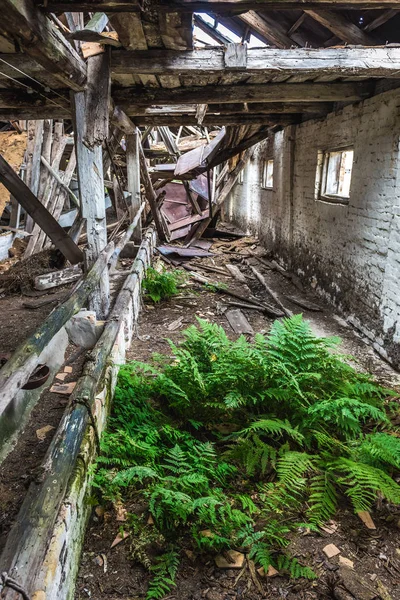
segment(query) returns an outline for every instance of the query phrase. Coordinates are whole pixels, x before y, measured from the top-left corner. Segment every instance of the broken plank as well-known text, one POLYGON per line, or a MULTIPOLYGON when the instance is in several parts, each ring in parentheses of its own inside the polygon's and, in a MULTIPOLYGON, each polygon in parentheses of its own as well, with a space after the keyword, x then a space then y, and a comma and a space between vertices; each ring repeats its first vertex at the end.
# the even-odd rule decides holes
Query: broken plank
POLYGON ((227 263, 225 266, 233 276, 236 280, 242 283, 247 284, 247 282, 246 277, 245 277, 237 266, 227 263))
POLYGON ((306 299, 300 298, 296 296, 285 296, 287 300, 301 307, 311 311, 317 312, 321 312, 323 310, 318 305, 311 302, 306 299))
POLYGON ((247 319, 243 313, 240 309, 233 309, 225 312, 225 315, 234 332, 240 334, 246 334, 253 335, 254 331, 247 319))
POLYGON ((281 301, 279 299, 276 294, 268 285, 263 275, 254 267, 251 264, 250 267, 253 273, 266 290, 271 297, 282 310, 288 318, 294 315, 289 309, 285 308, 281 301))
POLYGON ((82 270, 79 265, 74 265, 76 266, 66 268, 62 270, 49 273, 37 276, 34 281, 34 285, 35 289, 40 290, 44 290, 68 284, 77 280, 82 276, 82 270))

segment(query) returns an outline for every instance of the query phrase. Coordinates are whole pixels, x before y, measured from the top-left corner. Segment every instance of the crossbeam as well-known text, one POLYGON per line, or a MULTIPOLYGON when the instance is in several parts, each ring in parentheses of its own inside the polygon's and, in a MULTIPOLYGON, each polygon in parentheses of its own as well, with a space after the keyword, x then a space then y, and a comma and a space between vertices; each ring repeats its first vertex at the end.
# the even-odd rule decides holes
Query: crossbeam
MULTIPOLYGON (((346 47, 346 48, 312 49, 301 48, 291 49, 247 48, 247 65, 234 71, 250 75, 264 75, 266 79, 278 75, 303 75, 313 77, 328 75, 339 77, 363 78, 367 77, 400 78, 400 48, 385 47, 363 48, 346 47)), ((149 50, 145 53, 116 50, 112 51, 112 74, 145 74, 162 75, 166 74, 185 75, 223 75, 227 70, 224 59, 225 53, 223 48, 214 47, 185 52, 149 50)))
POLYGON ((138 104, 145 105, 165 104, 170 105, 179 103, 184 104, 208 104, 212 102, 221 103, 242 102, 246 103, 261 102, 324 102, 347 101, 358 101, 370 95, 371 91, 370 87, 364 84, 346 83, 312 83, 308 84, 296 83, 292 84, 282 83, 274 83, 262 85, 212 85, 169 89, 157 88, 145 89, 138 87, 115 90, 113 96, 116 103, 129 115, 130 107, 138 104))
MULTIPOLYGON (((252 10, 289 10, 296 9, 311 10, 324 8, 345 10, 378 9, 398 8, 398 0, 155 0, 151 7, 167 12, 201 12, 222 14, 227 13, 240 13, 252 10)), ((44 9, 50 12, 59 11, 73 11, 139 12, 142 4, 137 0, 48 0, 50 1, 40 0, 39 5, 44 9)))
POLYGON ((44 68, 51 73, 67 87, 74 90, 79 90, 83 88, 86 82, 86 65, 74 48, 60 32, 53 22, 36 7, 32 0, 2 0, 1 5, 2 10, 0 28, 0 32, 5 32, 8 38, 13 38, 23 49, 26 54, 34 59, 44 68))

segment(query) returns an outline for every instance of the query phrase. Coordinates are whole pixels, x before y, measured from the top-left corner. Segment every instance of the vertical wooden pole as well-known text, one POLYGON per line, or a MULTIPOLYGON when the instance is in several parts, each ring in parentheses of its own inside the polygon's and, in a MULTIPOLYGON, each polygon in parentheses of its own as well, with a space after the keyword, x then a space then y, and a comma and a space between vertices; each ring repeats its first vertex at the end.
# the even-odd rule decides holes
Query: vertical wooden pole
MULTIPOLYGON (((130 206, 130 220, 132 221, 140 207, 141 203, 140 184, 140 173, 139 150, 139 135, 137 131, 134 133, 126 136, 126 142, 127 146, 126 150, 127 166, 128 192, 129 191, 131 195, 130 206)), ((140 244, 142 236, 141 223, 140 219, 134 231, 132 238, 136 244, 140 244)))
MULTIPOLYGON (((39 186, 39 182, 41 163, 40 161, 42 145, 44 122, 43 120, 34 121, 33 119, 28 122, 28 138, 26 156, 26 177, 25 182, 35 196, 38 196, 39 186)), ((30 233, 32 232, 34 226, 34 222, 30 215, 26 214, 25 219, 25 230, 30 233)))
MULTIPOLYGON (((86 121, 92 117, 86 112, 85 92, 78 92, 73 95, 72 99, 74 118, 75 150, 76 148, 78 182, 79 186, 82 217, 86 219, 87 235, 87 248, 85 252, 85 266, 88 271, 107 243, 107 237, 104 188, 102 147, 96 144, 91 150, 83 144, 83 136, 86 129, 86 121)), ((109 287, 108 272, 106 269, 102 275, 99 286, 89 298, 89 308, 95 311, 98 318, 105 318, 109 310, 109 287)))

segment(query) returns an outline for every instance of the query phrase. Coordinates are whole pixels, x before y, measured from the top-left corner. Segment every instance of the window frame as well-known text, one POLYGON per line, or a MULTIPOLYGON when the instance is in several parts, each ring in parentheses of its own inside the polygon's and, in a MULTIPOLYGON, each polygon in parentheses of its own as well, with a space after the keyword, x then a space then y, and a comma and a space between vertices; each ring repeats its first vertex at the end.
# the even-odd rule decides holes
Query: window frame
POLYGON ((268 158, 264 159, 263 164, 262 174, 261 181, 261 188, 267 190, 273 190, 274 188, 274 158, 269 157, 271 158, 268 158), (268 166, 271 162, 272 164, 272 185, 267 185, 268 177, 268 166))
POLYGON ((354 162, 354 144, 344 146, 327 148, 318 150, 318 157, 316 183, 316 200, 333 204, 348 205, 350 201, 351 191, 351 186, 353 174, 354 162), (353 151, 353 159, 351 168, 349 194, 346 196, 338 194, 330 194, 325 192, 328 181, 328 174, 329 158, 331 154, 348 152, 349 151, 353 151))

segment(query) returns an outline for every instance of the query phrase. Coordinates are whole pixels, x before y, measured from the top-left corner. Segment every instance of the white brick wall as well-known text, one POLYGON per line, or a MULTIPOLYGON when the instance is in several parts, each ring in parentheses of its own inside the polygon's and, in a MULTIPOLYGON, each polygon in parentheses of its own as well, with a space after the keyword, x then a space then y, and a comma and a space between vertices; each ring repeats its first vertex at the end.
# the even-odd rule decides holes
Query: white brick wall
POLYGON ((227 211, 238 225, 258 233, 264 244, 306 279, 319 292, 356 323, 386 351, 392 362, 400 366, 400 166, 399 144, 400 126, 400 91, 392 90, 360 103, 346 107, 323 120, 306 122, 296 127, 287 128, 259 146, 256 159, 246 170, 243 184, 236 186, 228 202, 227 211), (314 200, 318 150, 354 145, 354 161, 349 206, 335 205, 314 200), (274 158, 274 190, 261 190, 261 171, 263 158, 274 158), (293 195, 290 194, 290 138, 294 139, 293 195))

